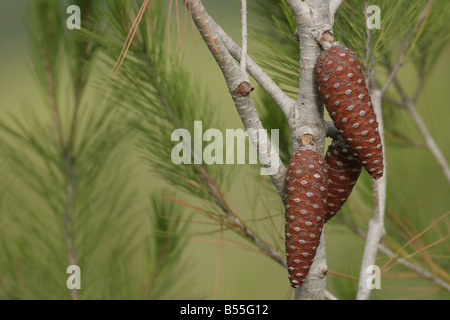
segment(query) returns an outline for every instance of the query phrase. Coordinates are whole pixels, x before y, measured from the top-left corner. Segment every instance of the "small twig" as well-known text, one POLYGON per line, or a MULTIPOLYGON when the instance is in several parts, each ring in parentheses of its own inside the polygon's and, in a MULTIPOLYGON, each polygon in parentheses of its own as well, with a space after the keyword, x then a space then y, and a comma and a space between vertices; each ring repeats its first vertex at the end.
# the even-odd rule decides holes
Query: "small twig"
POLYGON ((416 109, 413 100, 409 99, 407 95, 402 86, 396 78, 394 78, 393 81, 396 88, 402 98, 404 107, 408 110, 422 135, 425 141, 427 147, 432 154, 444 173, 445 177, 450 185, 450 168, 442 152, 437 144, 431 135, 427 127, 422 118, 416 109))
MULTIPOLYGON (((424 72, 423 68, 419 70, 419 82, 417 86, 416 90, 412 99, 409 98, 405 91, 403 87, 395 75, 391 78, 396 88, 402 99, 402 102, 400 102, 388 97, 383 97, 388 101, 400 107, 408 110, 422 135, 425 141, 425 144, 432 154, 444 173, 449 184, 450 184, 450 168, 445 157, 440 149, 437 144, 432 137, 426 125, 420 115, 417 111, 415 107, 415 103, 420 95, 421 90, 423 89, 424 83, 424 72)), ((385 62, 387 68, 389 69, 392 67, 387 59, 385 62)))
MULTIPOLYGON (((402 258, 401 259, 397 258, 399 251, 395 253, 390 249, 381 243, 378 245, 378 249, 387 256, 392 259, 395 259, 395 262, 400 264, 414 271, 419 275, 424 278, 429 279, 445 289, 450 291, 450 284, 438 277, 432 274, 428 271, 417 265, 409 261, 402 258)), ((356 225, 352 223, 352 229, 355 233, 363 238, 366 238, 367 234, 360 228, 356 225)))
POLYGON ((402 50, 395 65, 392 69, 381 91, 381 92, 383 96, 386 92, 389 86, 396 75, 398 70, 402 63, 406 53, 408 43, 406 40, 403 44, 402 50))
MULTIPOLYGON (((287 95, 264 71, 254 60, 247 56, 246 68, 249 73, 269 95, 280 108, 288 120, 294 108, 296 102, 287 95)), ((225 31, 219 26, 213 22, 218 31, 221 39, 229 52, 238 62, 242 56, 241 49, 225 31)))
POLYGON ((417 32, 421 24, 424 20, 433 3, 433 0, 429 0, 419 15, 413 31, 410 33, 408 35, 403 43, 401 52, 398 58, 396 63, 392 69, 390 73, 386 82, 381 90, 381 94, 384 95, 386 92, 389 86, 395 77, 408 51, 408 46, 409 48, 410 41, 417 32))
POLYGON ((425 65, 424 63, 420 63, 420 66, 418 72, 419 73, 418 76, 419 81, 416 88, 415 93, 412 99, 411 99, 413 103, 416 103, 423 89, 425 82, 425 71, 424 67, 425 65))
POLYGON ((242 46, 240 64, 241 72, 246 72, 248 44, 248 32, 247 27, 248 29, 247 20, 247 0, 241 0, 242 5, 241 12, 241 18, 242 40, 242 46))
POLYGON ((407 109, 404 104, 404 103, 393 98, 385 95, 383 98, 383 99, 393 105, 402 109, 407 109))
MULTIPOLYGON (((371 291, 367 285, 369 274, 367 273, 368 267, 375 264, 379 244, 385 233, 384 225, 384 221, 386 201, 386 187, 387 183, 386 178, 386 165, 385 163, 384 173, 382 177, 377 180, 372 181, 373 197, 374 201, 373 216, 369 223, 361 267, 357 294, 356 297, 357 300, 368 300, 371 291)), ((376 77, 375 70, 372 70, 369 81, 369 90, 372 101, 379 125, 378 127, 382 142, 383 147, 384 145, 384 129, 381 105, 382 103, 382 95, 381 90, 376 87, 376 77)))
POLYGON ((443 154, 428 130, 426 125, 420 115, 415 108, 414 103, 410 100, 406 100, 406 106, 413 119, 420 131, 425 140, 426 145, 438 163, 444 173, 449 184, 450 184, 450 168, 443 154))

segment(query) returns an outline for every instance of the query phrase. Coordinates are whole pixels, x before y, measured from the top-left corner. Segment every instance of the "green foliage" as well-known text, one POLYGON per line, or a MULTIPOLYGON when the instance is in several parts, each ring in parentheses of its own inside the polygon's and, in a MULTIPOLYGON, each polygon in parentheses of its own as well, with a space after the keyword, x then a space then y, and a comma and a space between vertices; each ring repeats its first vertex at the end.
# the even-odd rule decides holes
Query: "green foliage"
MULTIPOLYGON (((226 175, 223 166, 188 165, 184 164, 176 165, 170 160, 172 149, 180 141, 170 141, 173 131, 180 128, 187 129, 190 133, 194 133, 194 121, 202 120, 204 130, 221 127, 214 115, 214 103, 202 92, 200 84, 191 77, 182 67, 178 55, 167 51, 166 34, 166 16, 163 5, 152 3, 152 14, 144 16, 125 60, 116 78, 107 80, 111 89, 119 98, 121 110, 136 134, 138 141, 137 147, 154 172, 175 187, 206 200, 215 202, 217 196, 211 188, 212 184, 226 186, 225 177, 230 178, 229 171, 226 175)), ((134 1, 109 1, 104 9, 111 27, 106 37, 99 37, 94 34, 90 35, 101 45, 108 58, 105 62, 110 69, 119 54, 129 30, 128 23, 134 19, 137 6, 134 1)), ((193 150, 193 134, 190 146, 193 150)), ((191 152, 191 162, 193 165, 193 152, 191 152)))
MULTIPOLYGON (((116 110, 117 100, 90 89, 93 83, 92 74, 99 70, 96 55, 98 46, 83 39, 79 31, 66 31, 64 15, 68 2, 61 1, 34 0, 29 2, 27 18, 32 41, 31 49, 35 74, 44 100, 24 106, 22 110, 0 122, 0 133, 4 139, 1 148, 3 156, 0 173, 0 204, 0 298, 19 299, 126 299, 140 298, 159 299, 172 290, 176 279, 171 273, 182 261, 181 255, 184 244, 178 240, 187 230, 171 219, 182 219, 182 210, 156 196, 152 198, 153 207, 142 209, 137 205, 135 191, 130 186, 130 179, 134 174, 129 155, 131 151, 127 129, 116 110), (66 287, 67 267, 73 264, 80 266, 82 290, 74 292, 66 287), (143 210, 156 217, 147 224, 141 222, 143 210), (37 114, 42 105, 47 107, 47 113, 37 114), (150 277, 157 279, 157 284, 147 282, 150 277), (152 253, 144 258, 144 251, 152 253), (149 225, 154 229, 149 234, 149 225)), ((84 26, 101 37, 99 1, 71 1, 80 6, 85 14, 84 26)), ((182 279, 190 279, 184 273, 182 279)))
MULTIPOLYGON (((449 2, 444 0, 434 1, 430 11, 425 14, 426 18, 421 25, 416 26, 417 21, 424 13, 422 12, 427 0, 410 2, 406 1, 390 1, 380 0, 367 2, 358 0, 344 1, 336 14, 333 30, 336 39, 353 50, 361 61, 363 69, 367 69, 367 60, 375 65, 382 59, 396 59, 398 55, 393 53, 402 49, 402 41, 409 39, 407 54, 412 54, 417 65, 422 65, 421 70, 431 72, 433 64, 437 59, 449 37, 447 17, 449 2), (381 29, 366 30, 366 19, 371 13, 365 14, 365 8, 370 5, 377 5, 380 9, 380 21, 381 29), (412 34, 415 29, 416 33, 412 34)), ((298 44, 293 38, 295 30, 295 19, 285 0, 273 1, 259 0, 254 6, 254 10, 264 22, 258 31, 258 38, 268 50, 254 53, 263 67, 269 71, 271 76, 289 93, 295 97, 298 81, 298 44)))
POLYGON ((356 279, 359 277, 358 271, 360 271, 356 269, 354 270, 346 270, 346 275, 353 278, 346 277, 339 275, 329 275, 330 281, 332 285, 332 290, 336 297, 339 297, 339 300, 354 300, 356 296, 357 292, 357 283, 356 279))
POLYGON ((354 1, 348 0, 339 9, 335 17, 334 32, 336 39, 352 49, 356 53, 365 69, 374 56, 375 61, 382 56, 390 49, 398 44, 400 40, 405 38, 413 28, 418 17, 427 0, 410 2, 404 1, 385 1, 381 0, 375 1, 354 1), (368 30, 366 26, 366 18, 372 14, 364 9, 371 5, 377 5, 380 9, 380 25, 381 29, 376 29, 368 30))
POLYGON ((268 50, 260 50, 251 53, 256 57, 258 62, 281 88, 293 98, 296 98, 298 91, 299 50, 299 43, 294 39, 295 27, 295 19, 285 0, 270 1, 260 0, 253 5, 253 9, 257 14, 258 18, 262 21, 260 28, 255 28, 255 32, 258 39, 268 50))
POLYGON ((443 0, 438 0, 433 2, 430 11, 426 12, 424 20, 422 24, 418 26, 418 31, 412 40, 408 52, 413 57, 413 61, 416 67, 419 71, 419 76, 425 77, 431 73, 438 59, 449 40, 450 34, 450 27, 448 23, 448 18, 450 10, 450 2, 443 0))
POLYGON ((422 70, 431 71, 434 63, 437 59, 449 37, 448 15, 449 5, 448 1, 442 0, 434 1, 429 10, 425 11, 427 0, 413 1, 366 1, 351 0, 343 2, 335 17, 334 33, 337 40, 353 49, 366 69, 369 62, 376 63, 379 59, 387 58, 393 61, 398 57, 398 51, 403 48, 404 41, 406 41, 406 55, 414 57, 415 64, 422 65, 422 70), (365 14, 365 6, 375 5, 380 8, 380 29, 366 30, 366 16, 370 16, 371 12, 365 14), (423 21, 419 24, 419 18, 423 21))
POLYGON ((164 198, 173 193, 168 190, 161 190, 152 194, 151 199, 152 210, 149 211, 148 218, 153 228, 146 241, 149 245, 146 251, 146 255, 149 268, 147 272, 148 276, 145 287, 143 291, 144 297, 148 297, 156 299, 175 299, 184 296, 178 292, 189 291, 189 286, 192 286, 189 277, 185 277, 190 264, 185 261, 180 264, 180 259, 183 251, 188 243, 187 234, 188 220, 182 213, 174 202, 168 200, 164 198), (167 266, 174 266, 168 269, 167 266))
MULTIPOLYGON (((184 253, 187 245, 189 218, 173 200, 173 189, 178 188, 186 197, 194 196, 203 206, 193 208, 213 221, 214 234, 231 228, 247 241, 253 226, 264 244, 278 252, 282 251, 282 211, 278 194, 268 194, 270 181, 259 176, 253 194, 249 186, 240 200, 247 201, 252 220, 246 221, 221 193, 231 185, 233 176, 227 166, 177 165, 170 161, 172 148, 179 142, 169 140, 175 129, 184 128, 192 133, 194 121, 203 120, 203 131, 223 126, 222 120, 215 117, 215 101, 203 92, 202 86, 182 66, 177 52, 169 52, 166 14, 163 2, 154 1, 143 17, 120 71, 114 76, 108 75, 119 55, 143 1, 89 0, 30 0, 27 12, 34 75, 43 101, 33 101, 0 122, 0 299, 68 299, 76 297, 66 286, 66 267, 74 262, 82 268, 82 287, 77 299, 157 299, 192 298, 191 266, 184 253), (147 203, 141 203, 133 180, 142 175, 133 156, 136 150, 156 176, 168 183, 170 190, 148 180, 157 191, 142 190, 147 203), (66 8, 70 3, 80 6, 83 16, 83 31, 65 29, 66 8)), ((381 30, 365 31, 364 1, 348 0, 343 3, 336 16, 334 30, 336 38, 353 49, 364 64, 381 71, 380 66, 391 68, 405 47, 406 62, 413 62, 419 76, 428 79, 436 61, 448 41, 448 0, 436 0, 420 25, 415 25, 427 1, 366 1, 381 7, 381 30)), ((395 251, 430 226, 429 230, 403 248, 398 255, 448 281, 448 228, 448 218, 440 210, 448 204, 448 188, 439 192, 424 193, 422 197, 409 190, 415 168, 405 175, 399 174, 393 154, 403 146, 418 146, 403 125, 407 121, 393 102, 383 101, 388 153, 388 194, 385 244, 395 251)), ((261 24, 254 29, 264 49, 252 53, 278 84, 295 99, 298 91, 298 43, 294 39, 295 20, 285 0, 261 0, 251 2, 261 24)), ((327 226, 365 231, 372 214, 371 179, 363 173, 351 197, 340 214, 327 226)), ((259 101, 261 119, 266 129, 280 129, 280 157, 287 164, 291 154, 290 132, 283 114, 266 94, 260 94, 259 101)), ((330 291, 341 299, 355 299, 356 280, 330 274, 330 291)), ((403 266, 398 265, 383 275, 396 285, 399 278, 414 280, 419 276, 403 266)), ((351 264, 343 272, 358 278, 360 264, 351 264)), ((437 298, 447 296, 426 279, 424 283, 437 292, 437 298)), ((389 260, 380 252, 378 261, 381 265, 389 260)), ((381 291, 372 298, 385 297, 381 291)), ((241 243, 225 239, 238 247, 241 243)), ((376 80, 383 84, 383 75, 376 80)))

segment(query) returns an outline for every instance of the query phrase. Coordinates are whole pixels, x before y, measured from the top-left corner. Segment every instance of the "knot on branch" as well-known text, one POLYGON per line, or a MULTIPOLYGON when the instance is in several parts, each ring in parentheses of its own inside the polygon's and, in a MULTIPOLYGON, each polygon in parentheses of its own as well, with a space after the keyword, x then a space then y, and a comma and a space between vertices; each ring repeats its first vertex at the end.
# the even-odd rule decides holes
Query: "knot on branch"
POLYGON ((300 146, 301 151, 302 150, 315 150, 318 144, 319 140, 319 130, 313 127, 307 126, 303 126, 301 127, 296 129, 295 134, 295 136, 300 146))
POLYGON ((310 134, 308 133, 301 136, 300 142, 301 146, 309 146, 314 147, 315 145, 315 140, 313 136, 310 134))
POLYGON ((234 91, 233 89, 233 93, 238 94, 236 95, 242 96, 244 97, 249 95, 254 89, 248 81, 244 81, 243 83, 242 81, 234 91))
POLYGON ((326 277, 328 270, 328 266, 324 264, 323 264, 319 266, 317 270, 317 274, 320 279, 324 279, 326 277))
POLYGON ((333 32, 332 27, 328 25, 323 24, 317 26, 311 30, 311 33, 315 39, 321 46, 324 50, 328 50, 331 46, 332 44, 336 42, 336 41, 333 36, 333 32))

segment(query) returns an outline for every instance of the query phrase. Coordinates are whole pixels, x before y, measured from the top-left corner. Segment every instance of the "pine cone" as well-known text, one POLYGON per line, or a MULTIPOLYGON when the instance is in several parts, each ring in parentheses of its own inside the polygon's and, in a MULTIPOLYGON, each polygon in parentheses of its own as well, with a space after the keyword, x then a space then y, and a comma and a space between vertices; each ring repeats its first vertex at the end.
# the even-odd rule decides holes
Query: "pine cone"
POLYGON ((290 161, 286 179, 286 227, 285 225, 287 263, 290 281, 292 287, 296 288, 302 285, 308 273, 315 256, 317 248, 319 244, 324 221, 328 186, 328 172, 325 161, 322 156, 311 150, 302 150, 294 154, 290 161))
POLYGON ((361 69, 359 61, 351 50, 338 43, 334 43, 328 50, 324 50, 319 56, 315 64, 316 81, 320 95, 336 127, 347 145, 358 157, 373 179, 379 179, 383 174, 383 149, 379 133, 377 120, 361 69))
POLYGON ((328 148, 325 159, 328 165, 329 176, 328 183, 328 194, 326 211, 324 223, 331 219, 341 208, 349 196, 360 175, 362 167, 361 161, 350 151, 342 140, 334 140, 328 148))

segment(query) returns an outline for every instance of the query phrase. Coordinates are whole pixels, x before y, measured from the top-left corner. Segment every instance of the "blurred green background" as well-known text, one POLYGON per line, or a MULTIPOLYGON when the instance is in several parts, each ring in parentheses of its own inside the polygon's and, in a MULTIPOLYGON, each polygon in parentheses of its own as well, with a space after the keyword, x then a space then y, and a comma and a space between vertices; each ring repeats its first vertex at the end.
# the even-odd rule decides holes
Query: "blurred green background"
MULTIPOLYGON (((259 253, 225 245, 223 257, 219 243, 220 235, 196 236, 202 229, 201 225, 192 224, 189 229, 193 235, 184 254, 191 263, 185 273, 193 275, 192 296, 209 299, 283 299, 291 297, 292 291, 288 288, 286 271, 275 262, 259 253)), ((387 141, 388 202, 391 210, 411 211, 411 215, 421 215, 435 219, 450 210, 450 195, 448 183, 429 152, 424 148, 402 147, 387 141), (393 199, 390 195, 401 197, 393 199)), ((28 35, 23 21, 25 0, 0 1, 0 111, 3 117, 8 114, 16 114, 23 104, 31 104, 38 99, 39 93, 29 71, 30 61, 28 54, 28 35)), ((433 73, 426 83, 424 93, 417 104, 419 111, 446 158, 450 160, 450 125, 450 90, 448 90, 450 77, 450 48, 447 47, 437 63, 433 73)), ((241 128, 242 126, 219 69, 201 40, 197 50, 192 32, 189 28, 182 50, 182 57, 185 67, 205 85, 216 106, 222 128, 241 128)), ((331 222, 326 227, 327 256, 329 267, 332 271, 348 274, 358 273, 364 241, 337 222, 331 222)), ((263 208, 263 204, 246 196, 263 180, 254 178, 259 167, 246 165, 239 168, 239 174, 226 195, 244 216, 248 208, 263 208)), ((204 3, 210 13, 237 42, 239 38, 240 1, 209 0, 204 3)), ((441 292, 434 293, 423 290, 428 280, 412 278, 391 284, 388 279, 382 283, 382 289, 373 293, 373 298, 407 298, 405 287, 410 287, 409 294, 415 298, 425 298, 442 297, 441 292)), ((140 191, 139 200, 146 204, 149 191, 167 187, 142 164, 133 178, 133 185, 140 191)), ((422 141, 406 111, 399 121, 414 140, 422 141)), ((343 282, 349 281, 356 287, 358 281, 337 279, 335 275, 329 274, 328 288, 331 292, 343 282)), ((401 78, 411 82, 411 92, 416 84, 416 75, 412 69, 402 68, 401 78)), ((283 213, 282 204, 271 200, 271 214, 283 213)), ((282 242, 283 223, 282 215, 275 218, 282 242)), ((251 51, 261 47, 252 34, 249 39, 251 51)), ((249 26, 260 23, 254 14, 249 16, 249 26)), ((227 238, 236 240, 237 236, 225 232, 227 238)), ((47 111, 35 109, 36 114, 47 111)), ((193 220, 201 220, 194 216, 193 220)), ((178 50, 174 44, 173 50, 178 50)))

